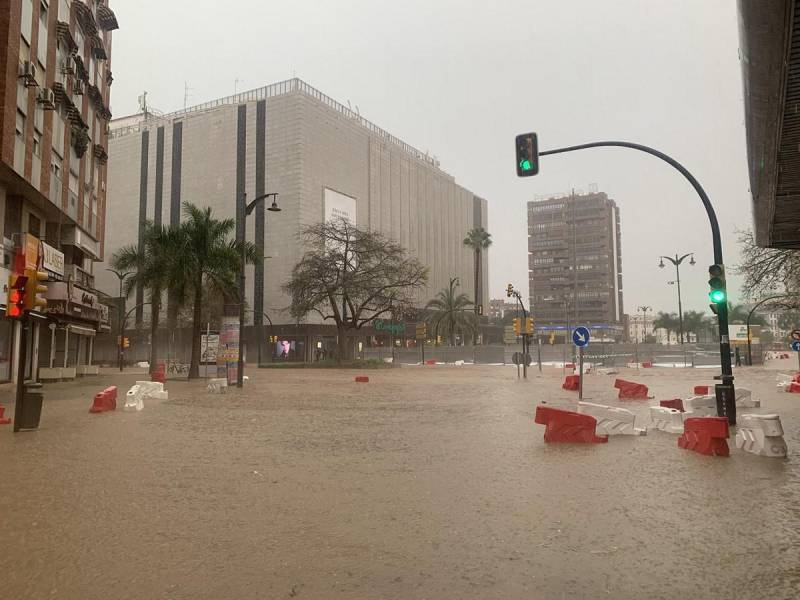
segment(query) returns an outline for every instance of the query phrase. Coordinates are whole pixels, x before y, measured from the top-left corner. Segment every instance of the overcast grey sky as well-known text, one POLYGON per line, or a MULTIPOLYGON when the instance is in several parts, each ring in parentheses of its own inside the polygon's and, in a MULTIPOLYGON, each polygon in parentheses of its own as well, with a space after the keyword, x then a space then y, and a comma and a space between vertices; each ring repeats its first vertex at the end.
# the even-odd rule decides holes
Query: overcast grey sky
MULTIPOLYGON (((605 139, 623 139, 653 146, 677 158, 701 181, 717 209, 728 268, 738 260, 734 229, 750 227, 751 219, 746 165, 736 4, 733 0, 507 0, 483 3, 473 0, 355 0, 323 1, 111 0, 122 28, 114 34, 112 109, 117 117, 137 111, 137 96, 146 89, 151 105, 167 112, 183 107, 185 80, 191 87, 189 105, 232 94, 238 77, 240 91, 297 76, 336 99, 359 106, 361 114, 411 144, 438 156, 445 171, 489 202, 489 229, 495 240, 490 252, 490 292, 500 298, 508 281, 527 291, 526 202, 535 196, 585 189, 592 183, 617 201, 621 209, 624 298, 626 313, 645 303, 659 310, 677 310, 673 270, 657 269, 658 255, 695 252, 698 266, 682 268, 684 308, 707 310, 707 268, 712 258, 708 220, 695 193, 676 171, 652 157, 626 149, 599 149, 543 158, 539 177, 520 179, 515 176, 513 141, 517 132, 538 131, 541 149, 605 139)), ((738 300, 736 278, 728 274, 732 300, 738 300)))

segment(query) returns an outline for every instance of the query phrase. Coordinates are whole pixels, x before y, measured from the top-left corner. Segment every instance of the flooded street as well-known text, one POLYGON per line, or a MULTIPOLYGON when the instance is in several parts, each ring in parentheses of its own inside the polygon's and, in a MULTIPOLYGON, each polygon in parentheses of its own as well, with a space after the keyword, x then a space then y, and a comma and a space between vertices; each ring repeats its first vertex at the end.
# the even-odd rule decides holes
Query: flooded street
MULTIPOLYGON (((676 436, 652 431, 645 437, 617 437, 602 445, 544 445, 543 427, 532 423, 536 403, 544 399, 557 405, 574 402, 578 395, 560 390, 561 370, 551 368, 520 383, 513 367, 438 367, 369 370, 369 384, 354 384, 354 371, 314 370, 253 370, 244 394, 208 395, 203 383, 169 382, 170 401, 148 403, 142 413, 88 414, 93 392, 116 383, 123 392, 138 376, 105 376, 76 384, 48 385, 40 431, 13 435, 10 426, 0 427, 0 598, 136 599, 411 598, 796 598, 800 583, 800 396, 775 391, 775 372, 755 369, 738 374, 736 384, 751 388, 763 407, 739 411, 780 413, 790 454, 786 460, 757 457, 733 449, 729 459, 708 457, 677 448, 676 436)), ((711 370, 650 370, 619 375, 647 384, 657 399, 687 396, 694 384, 713 383, 711 370)), ((588 376, 585 395, 595 402, 617 405, 612 376, 588 376)), ((646 401, 623 404, 646 416, 646 401)), ((9 391, 0 398, 8 408, 9 391)))

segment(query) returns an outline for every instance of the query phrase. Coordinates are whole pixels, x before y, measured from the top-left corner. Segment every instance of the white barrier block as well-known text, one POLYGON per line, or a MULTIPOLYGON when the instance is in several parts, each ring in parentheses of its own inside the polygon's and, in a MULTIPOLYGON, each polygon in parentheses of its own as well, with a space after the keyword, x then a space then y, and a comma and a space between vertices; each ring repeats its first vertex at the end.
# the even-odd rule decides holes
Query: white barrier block
POLYGON ((578 402, 578 412, 589 415, 595 418, 597 422, 596 431, 598 435, 646 435, 646 429, 639 429, 635 428, 635 414, 626 409, 586 402, 578 402))
POLYGON ((168 400, 168 391, 164 390, 152 392, 145 397, 156 400, 164 400, 164 401, 168 400))
POLYGON ((736 448, 761 456, 782 458, 787 456, 787 449, 779 416, 775 414, 741 414, 737 420, 737 431, 735 439, 736 448))
POLYGON ((126 394, 125 404, 123 408, 128 411, 132 410, 141 411, 144 407, 142 393, 140 386, 134 384, 126 394))
POLYGON ((695 417, 710 416, 716 416, 717 409, 716 404, 716 399, 714 395, 704 395, 700 396, 696 396, 683 400, 684 409, 687 416, 695 417))
POLYGON ((650 412, 651 428, 675 434, 681 434, 684 432, 683 415, 679 410, 666 407, 656 406, 650 406, 650 412))
POLYGON ((160 392, 164 391, 163 383, 158 382, 146 381, 136 381, 135 384, 139 386, 141 390, 144 397, 148 397, 151 393, 156 392, 160 392))
POLYGON ((630 362, 632 363, 627 363, 627 368, 633 369, 637 369, 642 368, 642 363, 634 362, 630 362))
POLYGON ((218 393, 222 394, 226 393, 227 387, 227 378, 211 378, 207 386, 207 390, 212 393, 218 393))
POLYGON ((761 404, 760 400, 754 399, 752 396, 752 391, 749 389, 741 387, 736 387, 736 406, 744 408, 759 408, 761 404))
POLYGON ((612 368, 598 368, 596 373, 603 375, 614 375, 619 373, 618 369, 612 368))

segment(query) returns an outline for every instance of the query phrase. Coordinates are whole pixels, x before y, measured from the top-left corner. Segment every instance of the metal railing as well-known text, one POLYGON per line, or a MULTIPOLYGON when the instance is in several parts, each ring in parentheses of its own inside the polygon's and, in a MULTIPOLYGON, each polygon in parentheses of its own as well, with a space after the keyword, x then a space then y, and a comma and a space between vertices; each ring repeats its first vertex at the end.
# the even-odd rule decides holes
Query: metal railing
POLYGON ((423 152, 389 133, 363 117, 357 112, 345 106, 298 78, 294 78, 255 89, 250 90, 158 116, 149 116, 134 124, 117 128, 111 127, 108 138, 116 138, 156 126, 164 122, 230 105, 236 105, 293 93, 303 93, 313 98, 349 119, 354 121, 372 133, 401 149, 415 158, 438 169, 440 165, 438 159, 423 152))

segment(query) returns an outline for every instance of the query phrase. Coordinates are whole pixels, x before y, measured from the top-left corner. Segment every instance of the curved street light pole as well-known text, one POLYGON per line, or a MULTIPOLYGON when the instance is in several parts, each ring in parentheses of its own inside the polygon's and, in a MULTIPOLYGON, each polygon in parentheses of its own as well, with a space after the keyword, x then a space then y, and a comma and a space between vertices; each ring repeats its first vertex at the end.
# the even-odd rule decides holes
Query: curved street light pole
POLYGON ((751 318, 757 308, 768 301, 773 300, 795 296, 792 294, 784 294, 782 295, 778 295, 765 298, 756 303, 749 312, 746 321, 747 349, 748 356, 747 359, 748 366, 752 366, 751 338, 750 333, 750 324, 751 318))
POLYGON ((239 300, 239 342, 237 366, 237 388, 243 388, 244 364, 244 333, 245 311, 245 282, 246 248, 245 240, 246 236, 246 217, 252 213, 258 203, 269 197, 273 197, 272 206, 266 210, 273 212, 281 212, 277 204, 278 193, 268 193, 260 195, 248 203, 244 192, 237 206, 237 218, 241 218, 241 226, 236 229, 241 237, 237 241, 240 246, 239 300))
POLYGON ((132 272, 121 272, 111 268, 105 269, 117 276, 119 280, 119 293, 121 308, 118 312, 118 316, 119 322, 118 326, 119 332, 119 338, 117 346, 117 355, 119 371, 123 373, 123 348, 122 348, 124 336, 124 322, 122 317, 123 313, 127 319, 125 298, 123 294, 123 286, 125 278, 133 274, 132 272))
MULTIPOLYGON (((639 144, 621 141, 601 141, 539 152, 539 156, 562 153, 598 147, 624 147, 640 151, 656 157, 667 163, 681 173, 692 186, 698 195, 706 211, 711 229, 714 263, 718 265, 724 265, 720 229, 716 214, 708 196, 698 181, 686 168, 673 158, 653 148, 639 144)), ((727 300, 716 305, 720 338, 721 383, 716 388, 718 415, 727 417, 730 424, 736 424, 736 413, 734 379, 731 362, 728 317, 728 307, 727 300)))

